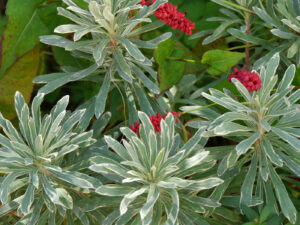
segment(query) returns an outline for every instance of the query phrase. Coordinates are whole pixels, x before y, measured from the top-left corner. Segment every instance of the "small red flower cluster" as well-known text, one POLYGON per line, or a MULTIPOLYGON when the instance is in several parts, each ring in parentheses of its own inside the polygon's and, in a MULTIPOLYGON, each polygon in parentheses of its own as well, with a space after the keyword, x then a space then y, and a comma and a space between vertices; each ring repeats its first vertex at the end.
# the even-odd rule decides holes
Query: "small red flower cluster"
MULTIPOLYGON (((192 31, 195 27, 195 23, 193 23, 188 19, 186 18, 184 13, 178 11, 177 9, 178 7, 170 3, 165 3, 160 6, 155 12, 155 17, 169 25, 173 29, 180 29, 182 32, 188 34, 186 35, 191 35, 192 31)), ((140 5, 147 5, 147 6, 151 5, 156 1, 154 0, 142 0, 140 5)))
POLYGON ((228 80, 231 82, 231 79, 234 78, 238 80, 246 87, 248 91, 255 91, 261 88, 261 82, 260 78, 258 74, 254 72, 250 72, 243 69, 240 71, 236 68, 234 68, 235 73, 232 73, 228 80))
MULTIPOLYGON (((179 118, 178 120, 179 115, 178 113, 174 111, 170 112, 167 110, 165 115, 161 116, 160 113, 158 113, 155 115, 149 116, 149 118, 153 126, 155 132, 160 132, 161 130, 160 123, 162 119, 165 120, 166 116, 167 118, 168 113, 172 113, 172 114, 176 119, 176 123, 179 123, 179 118)), ((134 126, 130 126, 130 129, 136 133, 139 134, 139 128, 141 124, 142 123, 134 123, 134 126)))

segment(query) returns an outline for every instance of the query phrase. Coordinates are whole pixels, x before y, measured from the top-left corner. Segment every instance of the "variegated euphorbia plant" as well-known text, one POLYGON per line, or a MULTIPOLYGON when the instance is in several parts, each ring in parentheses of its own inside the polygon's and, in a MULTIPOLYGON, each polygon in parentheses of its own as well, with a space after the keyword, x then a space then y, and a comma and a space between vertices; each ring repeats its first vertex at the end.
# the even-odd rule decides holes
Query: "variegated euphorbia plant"
POLYGON ((55 224, 57 214, 65 216, 67 210, 72 210, 80 219, 81 211, 74 203, 72 195, 83 191, 87 192, 102 184, 99 180, 88 175, 77 171, 71 171, 65 168, 65 163, 64 159, 68 154, 77 152, 91 145, 95 142, 92 131, 87 132, 83 132, 76 126, 83 117, 85 110, 79 110, 67 116, 68 112, 66 110, 69 100, 69 96, 63 97, 53 108, 50 113, 42 116, 40 110, 40 106, 44 98, 44 94, 39 94, 34 98, 30 109, 21 94, 18 91, 15 96, 15 106, 19 121, 19 128, 20 132, 13 126, 11 122, 5 119, 0 115, 0 125, 5 135, 0 134, 0 143, 2 147, 0 150, 0 173, 5 175, 0 185, 0 200, 3 205, 0 209, 0 217, 16 209, 20 217, 19 224, 37 224, 44 217, 43 221, 48 221, 48 224, 55 224))
POLYGON ((152 62, 141 52, 140 48, 151 49, 155 49, 159 43, 169 38, 172 33, 165 33, 155 39, 148 41, 143 41, 138 38, 140 34, 156 29, 164 24, 161 20, 151 23, 150 15, 160 6, 168 0, 158 0, 150 6, 141 6, 140 0, 127 1, 121 0, 85 0, 88 4, 88 9, 81 8, 71 0, 62 0, 67 5, 67 9, 59 7, 58 13, 76 23, 61 25, 54 30, 58 34, 68 34, 73 33, 73 41, 58 35, 41 36, 41 42, 54 46, 62 47, 67 51, 71 52, 73 56, 86 59, 90 62, 91 66, 82 70, 74 68, 63 68, 64 72, 45 75, 40 76, 34 79, 34 83, 46 83, 39 91, 41 93, 49 93, 66 83, 81 80, 87 80, 102 83, 102 85, 97 96, 95 107, 95 114, 98 119, 105 110, 106 100, 112 84, 116 84, 122 88, 125 83, 133 84, 136 92, 141 92, 139 81, 153 94, 159 94, 160 91, 156 84, 157 74, 152 67, 152 62), (142 22, 151 24, 140 26, 142 22), (151 77, 145 75, 149 73, 151 77))
POLYGON ((196 133, 186 144, 182 145, 179 135, 175 133, 174 118, 170 112, 165 120, 160 120, 161 132, 156 134, 151 122, 145 113, 139 112, 139 117, 142 122, 138 135, 126 127, 120 128, 126 139, 122 139, 123 145, 109 136, 104 136, 108 145, 115 153, 114 157, 101 156, 91 159, 93 163, 89 168, 92 170, 101 174, 112 180, 114 184, 109 184, 103 185, 96 189, 96 193, 107 196, 120 196, 122 197, 116 210, 111 213, 107 218, 108 224, 127 224, 133 222, 133 224, 197 224, 204 221, 200 214, 205 212, 205 207, 219 207, 219 203, 210 199, 198 196, 198 193, 205 189, 209 189, 223 183, 222 179, 213 176, 208 178, 195 179, 190 176, 200 174, 214 166, 216 162, 211 160, 207 159, 209 152, 202 149, 206 142, 206 138, 201 137, 204 129, 199 129, 196 133))
POLYGON ((300 177, 300 105, 296 103, 300 98, 300 90, 295 90, 291 84, 295 74, 295 66, 290 64, 278 85, 278 77, 276 71, 280 61, 279 54, 275 54, 269 61, 266 66, 262 66, 259 74, 262 81, 262 88, 257 91, 250 92, 236 79, 232 79, 233 82, 240 94, 240 98, 236 97, 233 93, 226 89, 222 92, 215 89, 210 89, 210 94, 202 93, 205 98, 225 108, 230 111, 218 116, 215 120, 210 122, 204 135, 208 137, 219 136, 225 137, 238 142, 235 148, 227 154, 219 163, 218 174, 221 175, 230 168, 247 168, 248 171, 241 188, 240 208, 244 206, 249 207, 259 205, 264 203, 272 206, 275 212, 278 212, 277 199, 285 216, 292 223, 296 223, 297 211, 293 203, 290 198, 285 186, 275 168, 281 168, 290 170, 295 176, 300 177))

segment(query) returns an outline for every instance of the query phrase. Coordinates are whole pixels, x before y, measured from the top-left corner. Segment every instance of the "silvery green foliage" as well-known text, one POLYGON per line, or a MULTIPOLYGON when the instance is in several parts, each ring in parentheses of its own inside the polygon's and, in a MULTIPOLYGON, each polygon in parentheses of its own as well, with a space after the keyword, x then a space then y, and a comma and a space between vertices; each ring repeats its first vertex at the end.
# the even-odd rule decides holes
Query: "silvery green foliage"
POLYGON ((200 31, 191 36, 191 39, 201 38, 207 36, 203 41, 202 44, 206 45, 222 37, 232 37, 237 38, 228 41, 236 42, 236 39, 243 42, 247 42, 256 45, 256 52, 251 56, 260 55, 264 56, 255 62, 254 67, 258 68, 268 61, 275 53, 280 52, 282 60, 287 66, 294 62, 298 67, 300 64, 300 55, 299 51, 300 43, 300 38, 299 34, 300 30, 300 4, 299 0, 286 0, 250 1, 240 0, 232 1, 212 0, 216 3, 224 7, 219 11, 225 16, 208 18, 208 21, 215 21, 220 23, 219 27, 216 29, 200 31), (250 19, 250 34, 246 32, 247 28, 245 23, 245 19, 250 19), (270 35, 266 35, 265 29, 270 30, 270 35), (240 7, 245 8, 242 11, 240 7))
POLYGON ((71 20, 74 24, 67 24, 58 26, 54 31, 60 34, 68 34, 73 33, 73 41, 57 35, 40 36, 40 39, 43 43, 64 48, 66 51, 70 51, 73 56, 86 59, 90 61, 92 65, 85 69, 78 71, 71 70, 67 68, 63 68, 65 72, 44 75, 37 77, 33 82, 46 84, 38 92, 46 94, 69 82, 87 79, 102 83, 102 85, 97 96, 95 108, 95 114, 98 119, 104 111, 106 99, 112 82, 124 81, 131 84, 139 81, 152 93, 157 94, 160 92, 155 82, 157 79, 157 74, 152 68, 152 63, 140 50, 140 48, 155 49, 158 44, 171 36, 171 33, 166 33, 150 41, 143 41, 136 38, 140 34, 156 29, 164 24, 162 21, 150 23, 152 19, 146 18, 150 15, 162 4, 168 0, 158 0, 149 7, 146 6, 142 7, 139 0, 135 0, 131 1, 127 0, 85 0, 88 4, 88 10, 81 8, 71 0, 64 0, 63 2, 68 5, 66 9, 59 7, 58 14, 71 20), (143 22, 151 24, 138 27, 143 22), (144 74, 149 72, 151 79, 144 74), (104 74, 103 79, 98 74, 104 74))
POLYGON ((180 140, 179 136, 175 134, 174 125, 174 117, 169 113, 165 120, 161 120, 161 132, 156 134, 148 117, 145 113, 139 112, 139 117, 142 122, 139 132, 140 136, 133 132, 128 127, 121 128, 121 132, 124 134, 123 145, 109 136, 104 136, 108 145, 115 153, 115 157, 101 156, 91 159, 93 163, 89 168, 92 170, 101 174, 112 180, 114 184, 106 184, 101 186, 96 189, 96 193, 101 195, 114 197, 121 196, 122 198, 117 206, 117 209, 108 216, 105 224, 127 224, 132 222, 136 224, 197 224, 204 221, 201 217, 201 213, 204 213, 206 207, 219 207, 219 203, 210 199, 201 197, 197 195, 200 191, 217 186, 224 181, 216 177, 212 177, 200 179, 194 179, 191 175, 200 174, 215 165, 215 161, 207 159, 209 152, 203 150, 203 146, 206 142, 206 138, 202 138, 203 129, 198 130, 194 136, 184 145, 180 146, 180 140))
MULTIPOLYGON (((273 3, 273 1, 269 1, 269 4, 265 7, 253 7, 254 12, 265 22, 264 25, 268 28, 272 27, 271 30, 272 34, 281 39, 285 42, 276 50, 278 51, 284 52, 288 59, 295 58, 297 65, 300 65, 300 54, 299 50, 300 46, 300 4, 299 0, 292 0, 288 1, 284 0, 278 0, 276 4, 273 3)), ((274 51, 268 54, 259 61, 261 61, 267 58, 270 58, 274 51)))
POLYGON ((300 105, 296 103, 300 98, 300 90, 294 91, 291 84, 293 80, 295 72, 295 65, 290 65, 277 86, 278 77, 276 70, 280 62, 279 54, 275 54, 269 61, 265 67, 263 66, 260 71, 260 77, 262 81, 262 88, 256 92, 249 93, 245 87, 236 79, 232 80, 242 98, 238 98, 228 90, 224 88, 224 92, 214 89, 210 89, 210 94, 202 93, 205 98, 225 108, 229 111, 219 116, 214 120, 209 123, 207 130, 204 136, 210 137, 215 136, 221 136, 229 138, 239 142, 234 149, 227 154, 220 163, 218 169, 218 174, 221 175, 230 168, 238 167, 239 168, 246 167, 248 171, 241 188, 241 194, 240 205, 249 207, 262 204, 263 202, 274 207, 274 210, 278 212, 275 195, 281 207, 283 213, 292 223, 296 223, 296 216, 297 212, 280 177, 276 172, 276 168, 288 169, 297 176, 300 177, 300 105), (256 183, 256 191, 253 190, 256 183))
POLYGON ((0 173, 5 175, 0 185, 0 200, 3 205, 0 209, 0 217, 8 213, 17 209, 18 214, 24 216, 18 221, 22 224, 36 224, 42 220, 46 223, 51 224, 55 224, 55 220, 57 214, 64 216, 70 210, 78 216, 84 218, 79 208, 74 205, 72 196, 73 190, 89 192, 88 191, 102 184, 100 181, 83 173, 74 171, 70 171, 64 167, 64 159, 68 154, 77 152, 81 149, 90 146, 95 142, 92 131, 86 132, 81 132, 80 129, 75 127, 82 118, 85 110, 79 110, 67 116, 66 108, 69 100, 68 96, 63 97, 53 108, 50 113, 42 116, 40 110, 40 106, 44 98, 44 94, 38 94, 33 100, 31 110, 26 103, 22 95, 17 92, 15 96, 15 106, 19 121, 19 132, 14 127, 11 122, 5 119, 0 115, 0 125, 5 135, 0 135, 0 143, 2 147, 0 151, 0 173))

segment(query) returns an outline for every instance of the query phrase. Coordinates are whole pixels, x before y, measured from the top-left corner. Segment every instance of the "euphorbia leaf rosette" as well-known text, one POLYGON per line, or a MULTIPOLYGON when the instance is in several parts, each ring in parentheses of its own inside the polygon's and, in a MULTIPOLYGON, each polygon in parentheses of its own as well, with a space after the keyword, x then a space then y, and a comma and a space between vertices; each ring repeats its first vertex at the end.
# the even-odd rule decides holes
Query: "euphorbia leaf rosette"
POLYGON ((16 209, 19 215, 25 215, 19 221, 25 224, 35 224, 39 221, 41 213, 46 213, 49 217, 49 221, 55 221, 55 216, 57 209, 61 215, 70 209, 79 210, 74 206, 71 194, 75 189, 77 191, 93 189, 102 184, 98 180, 83 173, 64 169, 64 158, 69 154, 74 153, 93 144, 96 141, 92 138, 93 132, 80 132, 81 129, 76 126, 84 114, 84 110, 77 111, 67 116, 66 108, 69 100, 68 96, 63 97, 56 105, 49 114, 42 116, 40 110, 40 106, 43 101, 44 95, 40 93, 33 99, 31 109, 29 108, 21 94, 17 92, 15 96, 15 106, 19 121, 19 128, 20 132, 13 126, 11 122, 5 119, 0 115, 0 125, 4 135, 0 134, 0 143, 2 147, 0 150, 0 172, 4 177, 0 185, 0 200, 3 205, 0 209, 0 217, 16 209))
POLYGON ((240 94, 240 98, 235 97, 233 93, 226 89, 222 92, 215 89, 210 89, 210 94, 203 93, 204 97, 227 109, 229 111, 219 116, 213 121, 209 125, 205 136, 221 136, 226 137, 238 143, 233 151, 228 152, 225 158, 220 162, 218 172, 220 176, 227 170, 233 167, 244 168, 248 171, 241 188, 241 197, 240 201, 241 207, 245 206, 249 207, 265 203, 273 206, 274 210, 278 212, 277 199, 281 207, 282 212, 290 222, 295 223, 297 212, 280 177, 276 172, 276 168, 281 168, 287 170, 300 177, 300 105, 296 103, 300 98, 300 89, 294 91, 292 84, 295 73, 295 65, 290 65, 277 86, 278 76, 276 72, 280 59, 278 53, 269 60, 266 67, 262 67, 259 74, 262 81, 262 85, 261 89, 252 92, 248 92, 244 85, 234 78, 231 79, 240 94), (256 185, 256 193, 253 192, 256 185))
POLYGON ((96 0, 88 1, 88 9, 80 8, 76 3, 71 0, 63 0, 67 8, 58 7, 58 14, 65 17, 75 23, 61 25, 55 28, 55 32, 61 34, 73 34, 73 41, 57 35, 40 36, 41 42, 46 44, 63 48, 71 53, 74 57, 83 58, 89 61, 90 66, 86 68, 62 67, 63 72, 39 76, 33 81, 36 83, 46 84, 38 91, 46 94, 69 82, 81 80, 87 80, 99 83, 101 87, 96 98, 95 111, 96 116, 98 119, 105 110, 105 103, 108 95, 114 84, 123 87, 125 83, 138 83, 148 89, 152 94, 159 94, 160 91, 156 83, 157 79, 157 74, 152 67, 152 61, 143 54, 141 49, 155 49, 160 42, 170 38, 171 33, 165 33, 149 41, 144 41, 139 39, 139 35, 149 31, 155 30, 164 24, 161 20, 151 23, 149 16, 155 12, 162 4, 167 2, 167 0, 158 0, 150 6, 141 6, 140 1, 134 0, 130 1, 114 0, 96 0), (140 23, 150 23, 143 26, 140 23))
POLYGON ((201 137, 203 129, 197 131, 196 133, 186 144, 182 145, 179 135, 175 133, 175 118, 170 112, 165 119, 160 121, 161 131, 156 133, 149 118, 145 113, 139 112, 139 117, 142 123, 139 128, 139 136, 130 129, 126 127, 120 128, 126 139, 122 139, 123 145, 109 136, 105 136, 106 143, 115 152, 115 156, 110 156, 96 157, 90 160, 95 164, 88 167, 92 170, 101 174, 114 181, 115 184, 109 184, 103 185, 96 189, 97 194, 109 196, 122 196, 118 209, 109 215, 111 222, 117 224, 126 224, 130 222, 137 224, 194 224, 195 221, 203 221, 201 214, 205 212, 205 207, 219 207, 219 203, 208 198, 198 195, 203 190, 212 188, 220 184, 224 181, 216 177, 211 177, 199 179, 194 179, 190 176, 200 174, 215 165, 215 161, 207 159, 209 152, 203 150, 203 146, 206 142, 206 138, 201 137))

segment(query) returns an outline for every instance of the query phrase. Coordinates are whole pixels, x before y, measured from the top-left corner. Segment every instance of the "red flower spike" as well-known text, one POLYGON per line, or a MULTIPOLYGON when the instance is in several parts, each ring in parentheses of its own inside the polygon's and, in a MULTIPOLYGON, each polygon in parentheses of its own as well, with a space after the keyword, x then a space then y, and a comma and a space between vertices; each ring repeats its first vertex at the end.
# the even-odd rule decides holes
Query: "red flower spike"
POLYGON ((238 80, 246 87, 248 91, 255 91, 261 88, 261 80, 259 76, 256 72, 250 72, 243 69, 240 71, 236 68, 234 68, 234 72, 236 73, 232 73, 228 79, 230 83, 231 81, 231 79, 234 78, 238 80))
MULTIPOLYGON (((155 11, 154 15, 160 20, 164 22, 169 25, 172 29, 180 29, 182 32, 188 34, 186 35, 191 35, 192 31, 195 27, 195 23, 193 23, 188 19, 186 17, 185 13, 180 12, 177 10, 177 6, 174 5, 170 3, 164 3, 155 11)), ((155 2, 155 0, 145 0, 141 0, 141 5, 145 5, 149 6, 155 2)))
MULTIPOLYGON (((165 115, 161 116, 160 113, 158 113, 155 115, 149 116, 149 118, 153 126, 155 132, 157 133, 161 131, 160 123, 162 119, 165 120, 166 116, 167 118, 168 113, 172 113, 175 119, 176 117, 176 121, 177 125, 179 123, 179 119, 177 118, 181 115, 180 114, 174 111, 170 112, 167 110, 165 115)), ((130 126, 130 128, 131 130, 139 135, 139 128, 141 124, 142 123, 134 123, 134 126, 130 126)))

